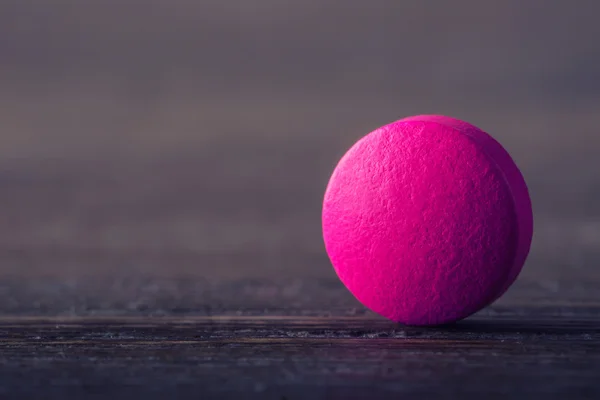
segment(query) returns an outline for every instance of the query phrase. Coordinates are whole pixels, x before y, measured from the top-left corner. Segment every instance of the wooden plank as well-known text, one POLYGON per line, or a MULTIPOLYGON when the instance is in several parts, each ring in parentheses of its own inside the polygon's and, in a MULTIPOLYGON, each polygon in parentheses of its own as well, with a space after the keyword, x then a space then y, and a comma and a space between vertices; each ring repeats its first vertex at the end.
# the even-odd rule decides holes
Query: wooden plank
POLYGON ((600 365, 600 323, 595 319, 544 319, 523 321, 519 318, 479 318, 443 328, 406 328, 372 316, 339 318, 289 317, 216 317, 106 319, 92 318, 4 318, 0 323, 0 388, 11 395, 35 396, 44 393, 44 398, 99 397, 125 398, 134 394, 140 398, 170 397, 295 399, 300 398, 473 398, 509 396, 513 398, 593 398, 600 395, 600 388, 597 382, 600 365))

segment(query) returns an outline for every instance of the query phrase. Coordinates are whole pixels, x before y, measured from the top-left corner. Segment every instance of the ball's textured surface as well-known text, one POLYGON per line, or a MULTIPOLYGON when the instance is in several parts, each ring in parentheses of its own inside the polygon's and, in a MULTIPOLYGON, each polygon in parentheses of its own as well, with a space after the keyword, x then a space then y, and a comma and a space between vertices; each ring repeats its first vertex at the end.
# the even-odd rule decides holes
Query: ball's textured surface
POLYGON ((325 194, 322 217, 324 241, 331 261, 340 279, 359 301, 372 310, 394 321, 412 325, 433 325, 453 322, 471 315, 500 297, 516 279, 529 252, 533 231, 533 219, 530 199, 525 182, 518 168, 503 147, 489 135, 471 124, 448 117, 427 115, 406 118, 376 130, 361 139, 343 156, 332 175, 325 194))

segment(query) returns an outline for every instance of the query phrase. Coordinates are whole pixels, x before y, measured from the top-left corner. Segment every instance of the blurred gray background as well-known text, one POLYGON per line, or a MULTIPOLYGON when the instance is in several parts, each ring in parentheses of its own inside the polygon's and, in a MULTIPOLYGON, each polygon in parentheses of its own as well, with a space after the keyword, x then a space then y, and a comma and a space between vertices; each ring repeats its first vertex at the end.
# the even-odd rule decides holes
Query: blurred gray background
POLYGON ((281 308, 306 307, 315 296, 313 307, 327 309, 355 304, 336 279, 321 245, 320 204, 328 177, 340 156, 361 136, 384 124, 412 114, 441 113, 468 120, 491 133, 507 148, 524 173, 533 197, 536 225, 532 254, 515 289, 500 302, 577 301, 584 284, 599 279, 600 243, 600 47, 599 2, 588 0, 419 1, 313 0, 143 0, 1 0, 0 7, 0 299, 3 313, 98 313, 113 310, 141 311, 161 308, 194 312, 205 307, 238 307, 275 296, 281 308))

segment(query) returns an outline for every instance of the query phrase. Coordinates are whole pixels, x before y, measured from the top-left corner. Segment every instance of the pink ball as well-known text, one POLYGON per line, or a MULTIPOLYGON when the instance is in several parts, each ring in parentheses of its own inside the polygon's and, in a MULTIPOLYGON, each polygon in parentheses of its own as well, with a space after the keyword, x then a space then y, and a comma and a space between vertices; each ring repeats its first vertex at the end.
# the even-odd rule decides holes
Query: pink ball
POLYGON ((343 157, 335 169, 326 190, 323 207, 323 234, 327 252, 340 279, 357 299, 373 311, 396 322, 412 325, 436 325, 458 321, 480 310, 500 297, 516 279, 529 253, 533 231, 533 215, 527 186, 517 166, 501 145, 485 132, 466 122, 443 116, 416 116, 403 119, 378 129, 359 140, 343 157))

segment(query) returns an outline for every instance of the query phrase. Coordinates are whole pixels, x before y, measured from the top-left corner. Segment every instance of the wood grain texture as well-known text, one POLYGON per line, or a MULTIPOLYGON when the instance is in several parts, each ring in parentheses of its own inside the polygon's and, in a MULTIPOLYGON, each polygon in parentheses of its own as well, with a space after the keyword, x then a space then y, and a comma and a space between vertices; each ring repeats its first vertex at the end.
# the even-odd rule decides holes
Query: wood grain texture
POLYGON ((447 327, 432 329, 401 327, 374 317, 217 317, 100 319, 88 318, 53 319, 35 318, 1 320, 0 325, 1 342, 0 387, 4 398, 35 397, 43 393, 45 398, 175 398, 323 399, 334 398, 503 398, 598 398, 600 388, 596 382, 600 368, 600 326, 597 320, 586 318, 524 318, 507 315, 481 318, 447 327))

